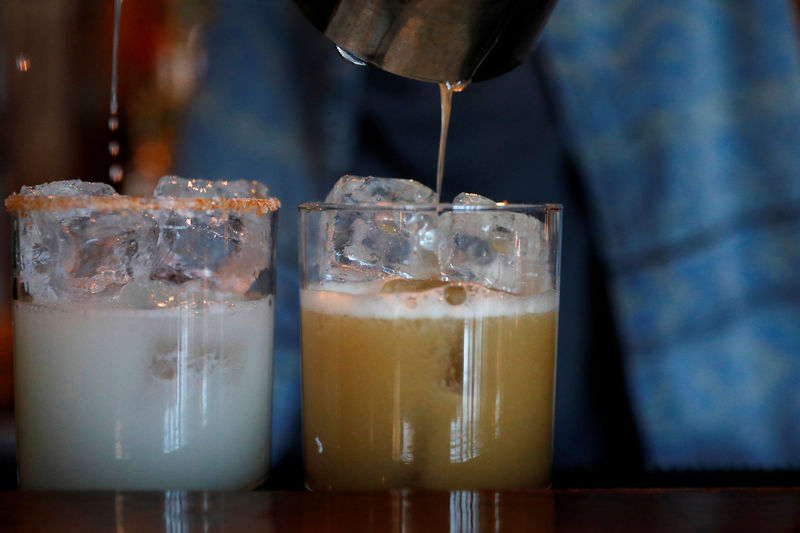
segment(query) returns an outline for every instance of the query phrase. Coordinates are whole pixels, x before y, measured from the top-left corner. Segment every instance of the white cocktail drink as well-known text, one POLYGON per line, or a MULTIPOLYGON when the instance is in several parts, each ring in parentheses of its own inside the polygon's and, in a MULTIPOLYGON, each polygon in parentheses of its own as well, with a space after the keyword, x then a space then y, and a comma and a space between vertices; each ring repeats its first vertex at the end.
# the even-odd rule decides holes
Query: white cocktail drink
POLYGON ((119 195, 107 184, 67 180, 26 187, 5 201, 14 223, 14 360, 18 474, 21 488, 60 490, 213 490, 254 488, 268 476, 270 452, 275 276, 275 220, 279 202, 269 197, 263 184, 238 180, 206 181, 167 176, 160 179, 151 199, 119 195))

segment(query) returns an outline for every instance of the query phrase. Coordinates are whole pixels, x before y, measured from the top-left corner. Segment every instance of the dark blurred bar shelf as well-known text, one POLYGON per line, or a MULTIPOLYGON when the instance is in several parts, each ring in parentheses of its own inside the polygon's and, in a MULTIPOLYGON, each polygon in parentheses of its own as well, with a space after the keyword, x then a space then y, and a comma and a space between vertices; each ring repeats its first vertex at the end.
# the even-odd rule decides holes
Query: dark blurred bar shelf
POLYGON ((359 531, 402 532, 425 531, 683 531, 800 531, 800 488, 706 488, 702 489, 624 489, 452 492, 404 491, 368 492, 313 492, 293 491, 213 492, 58 492, 14 491, 0 492, 0 531, 118 531, 301 531, 318 532, 359 531))

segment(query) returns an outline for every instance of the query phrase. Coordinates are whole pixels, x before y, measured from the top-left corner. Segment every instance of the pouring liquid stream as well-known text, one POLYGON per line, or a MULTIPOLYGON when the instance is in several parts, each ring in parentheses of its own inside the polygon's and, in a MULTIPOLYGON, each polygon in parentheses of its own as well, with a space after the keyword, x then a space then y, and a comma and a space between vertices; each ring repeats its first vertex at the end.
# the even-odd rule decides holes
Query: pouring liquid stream
POLYGON ((456 92, 460 92, 467 86, 469 82, 443 82, 439 84, 441 101, 441 123, 439 147, 436 178, 436 188, 437 202, 441 197, 447 138, 449 126, 452 103, 452 95, 456 92))
POLYGON ((116 158, 119 154, 120 146, 116 138, 116 132, 119 127, 119 119, 118 115, 119 109, 117 94, 118 66, 118 51, 120 20, 121 11, 123 0, 115 0, 113 36, 112 64, 110 109, 110 113, 108 121, 108 127, 112 134, 111 138, 108 144, 108 151, 112 159, 109 169, 109 178, 114 183, 120 183, 123 178, 123 169, 121 165, 116 162, 116 158))

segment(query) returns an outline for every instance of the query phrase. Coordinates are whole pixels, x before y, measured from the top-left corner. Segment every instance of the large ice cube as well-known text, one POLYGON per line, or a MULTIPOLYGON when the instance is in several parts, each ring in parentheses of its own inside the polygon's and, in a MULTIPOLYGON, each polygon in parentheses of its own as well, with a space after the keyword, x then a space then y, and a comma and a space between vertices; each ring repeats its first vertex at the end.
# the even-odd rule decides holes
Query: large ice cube
MULTIPOLYGON (((272 227, 266 219, 254 214, 226 211, 210 208, 204 212, 177 209, 160 210, 156 215, 158 226, 158 238, 150 278, 180 284, 190 281, 199 281, 209 288, 244 294, 251 290, 261 293, 273 292, 273 288, 263 280, 272 280, 272 274, 265 269, 270 263, 270 247, 264 245, 272 239, 272 227)), ((159 181, 154 195, 184 198, 266 198, 268 188, 256 182, 190 180, 173 176, 164 176, 159 181)))
POLYGON ((69 297, 79 299, 93 295, 113 296, 134 277, 138 259, 145 259, 154 237, 152 218, 142 213, 109 213, 96 213, 89 217, 78 217, 70 219, 62 219, 58 232, 59 248, 57 255, 60 265, 54 276, 55 285, 61 297, 69 297))
POLYGON ((497 205, 492 200, 475 194, 462 193, 453 200, 454 210, 443 213, 439 218, 438 231, 439 235, 438 254, 442 275, 446 280, 478 283, 486 287, 518 294, 534 294, 552 289, 552 273, 548 270, 549 249, 543 223, 531 215, 497 210, 472 210, 471 207, 491 207, 497 205))
POLYGON ((176 176, 164 176, 159 179, 153 197, 198 198, 268 198, 268 188, 263 184, 257 181, 235 180, 222 180, 214 181, 195 179, 188 179, 176 176))
POLYGON ((399 204, 433 204, 436 200, 436 195, 434 191, 422 184, 414 180, 393 178, 382 178, 370 176, 365 177, 346 175, 338 180, 325 199, 326 203, 372 205, 385 202, 399 204))
POLYGON ((326 198, 326 202, 344 205, 360 205, 363 209, 331 211, 323 216, 325 243, 325 255, 320 262, 323 266, 322 279, 340 281, 367 281, 398 276, 411 279, 426 279, 439 277, 435 241, 436 210, 420 211, 411 211, 399 209, 369 209, 379 205, 394 204, 435 205, 436 195, 432 190, 413 180, 386 178, 344 176, 339 180, 326 198))
MULTIPOLYGON (((81 301, 90 298, 112 298, 133 278, 140 259, 145 256, 154 236, 154 222, 147 214, 112 211, 95 211, 88 201, 87 206, 69 210, 35 210, 23 213, 19 219, 19 268, 24 290, 37 301, 81 301)), ((47 196, 111 196, 116 194, 109 185, 71 180, 50 183, 31 188, 24 186, 20 194, 47 196)))
POLYGON ((23 186, 20 191, 22 195, 45 196, 108 196, 117 195, 113 187, 105 183, 87 182, 80 180, 60 180, 46 183, 32 187, 27 186, 23 186))
MULTIPOLYGON (((201 308, 206 307, 208 303, 218 301, 223 298, 215 298, 217 295, 211 294, 198 282, 189 282, 182 284, 177 284, 162 280, 155 280, 145 276, 136 278, 125 286, 114 300, 114 304, 123 307, 137 309, 159 309, 177 307, 186 307, 201 308)), ((228 295, 219 295, 223 297, 228 295)))

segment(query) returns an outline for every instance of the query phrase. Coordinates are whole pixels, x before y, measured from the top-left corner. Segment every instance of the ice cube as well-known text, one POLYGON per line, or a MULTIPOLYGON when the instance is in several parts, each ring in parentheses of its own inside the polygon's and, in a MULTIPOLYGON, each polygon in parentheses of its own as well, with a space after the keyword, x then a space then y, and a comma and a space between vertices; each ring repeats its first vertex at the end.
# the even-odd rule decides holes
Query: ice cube
POLYGON ((78 180, 63 180, 50 182, 32 187, 27 186, 23 186, 20 191, 22 195, 45 196, 108 196, 117 195, 113 187, 105 183, 89 182, 78 180))
POLYGON ((397 204, 434 205, 436 197, 434 192, 420 183, 410 180, 386 178, 345 176, 337 182, 325 201, 347 205, 363 205, 364 209, 331 211, 323 216, 325 243, 325 255, 320 262, 323 266, 322 279, 340 281, 366 281, 396 277, 411 279, 429 279, 438 277, 435 234, 436 210, 413 211, 398 209, 374 209, 379 204, 397 204))
POLYGON ((94 297, 110 298, 115 296, 119 290, 133 278, 138 258, 142 256, 147 241, 152 234, 152 220, 145 217, 129 214, 125 216, 118 213, 94 213, 90 215, 66 211, 62 212, 36 212, 22 218, 20 230, 20 273, 25 291, 38 301, 74 300, 79 301, 94 297))
MULTIPOLYGON (((146 254, 148 238, 152 241, 154 235, 152 219, 142 214, 110 211, 97 212, 88 206, 67 210, 33 210, 22 214, 19 219, 19 256, 20 276, 24 291, 38 301, 46 302, 112 298, 131 280, 137 267, 137 260, 146 254)), ((49 183, 34 187, 23 187, 21 194, 44 196, 116 196, 114 189, 105 184, 69 180, 49 183)))
MULTIPOLYGON (((272 273, 266 269, 270 262, 271 247, 264 244, 271 242, 273 229, 268 219, 257 215, 212 209, 202 212, 174 209, 157 212, 158 233, 154 261, 149 278, 179 284, 198 280, 208 288, 244 295, 249 292, 274 291, 270 284, 263 281, 272 279, 272 273)), ((257 182, 190 180, 173 176, 165 176, 160 179, 154 195, 158 197, 164 196, 190 198, 267 198, 267 187, 257 182)))
POLYGON ((549 270, 549 250, 543 224, 532 215, 499 210, 471 210, 470 206, 489 207, 496 205, 493 200, 474 194, 462 193, 453 200, 454 209, 440 215, 438 228, 439 236, 438 258, 440 263, 442 276, 447 280, 477 283, 489 288, 517 294, 536 294, 552 288, 552 274, 549 270))
POLYGON ((146 251, 141 249, 147 241, 152 239, 153 220, 142 213, 113 213, 99 213, 89 217, 83 216, 62 220, 57 233, 59 268, 54 273, 53 280, 60 296, 80 299, 94 295, 115 296, 123 286, 133 279, 136 259, 147 255, 146 251))
POLYGON ((326 203, 372 205, 384 202, 400 204, 433 204, 436 200, 436 195, 434 191, 422 184, 414 180, 393 178, 365 177, 346 175, 338 180, 326 198, 326 203))
POLYGON ((235 180, 222 180, 214 181, 194 179, 188 179, 176 176, 164 176, 159 179, 153 197, 198 198, 268 198, 268 188, 263 184, 257 181, 235 180))
POLYGON ((486 197, 479 195, 480 194, 462 192, 455 197, 452 202, 452 205, 463 206, 496 206, 497 202, 486 197))
POLYGON ((217 290, 250 297, 275 293, 274 282, 274 272, 267 267, 271 264, 272 245, 274 237, 274 219, 251 214, 242 214, 237 217, 239 230, 236 237, 238 241, 237 250, 229 255, 216 269, 213 286, 217 290))
POLYGON ((150 278, 181 284, 191 280, 210 279, 221 265, 231 255, 235 255, 240 247, 240 237, 243 227, 241 220, 234 215, 229 214, 164 211, 157 213, 158 233, 155 259, 150 278))
POLYGON ((177 284, 162 280, 153 280, 146 277, 136 277, 132 282, 128 283, 114 300, 114 304, 122 307, 136 309, 152 309, 169 308, 181 306, 196 308, 205 306, 208 294, 198 282, 191 282, 183 284, 177 284))
POLYGON ((275 292, 272 286, 273 273, 266 268, 270 263, 271 246, 264 244, 272 241, 272 227, 265 218, 255 215, 218 212, 207 213, 191 213, 161 212, 156 214, 159 231, 149 278, 179 284, 195 281, 203 283, 205 288, 243 295, 252 293, 267 294, 275 292))

